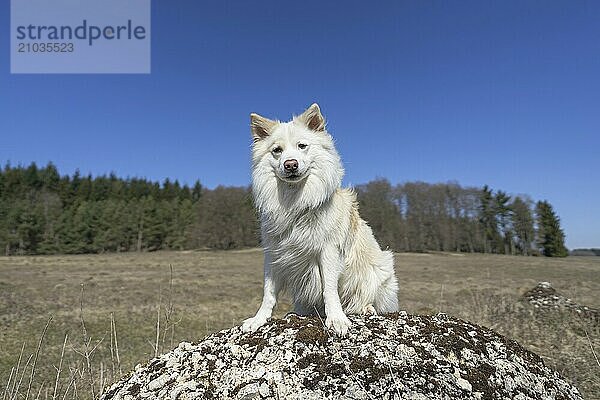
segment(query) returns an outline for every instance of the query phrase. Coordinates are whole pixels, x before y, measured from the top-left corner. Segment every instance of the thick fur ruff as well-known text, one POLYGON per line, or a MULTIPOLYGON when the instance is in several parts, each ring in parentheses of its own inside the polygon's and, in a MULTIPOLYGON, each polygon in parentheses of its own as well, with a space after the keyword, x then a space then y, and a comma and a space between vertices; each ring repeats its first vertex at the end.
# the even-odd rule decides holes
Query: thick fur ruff
POLYGON ((381 250, 366 222, 360 218, 355 192, 340 187, 344 171, 332 138, 325 129, 325 123, 318 106, 314 104, 303 114, 288 122, 272 121, 252 113, 251 120, 254 139, 253 152, 253 191, 261 222, 261 232, 265 255, 265 291, 262 304, 256 316, 245 321, 242 329, 249 331, 255 330, 269 318, 278 293, 285 289, 293 296, 295 312, 304 315, 318 312, 327 316, 327 325, 343 335, 351 324, 345 315, 370 312, 385 313, 398 311, 398 284, 395 276, 392 252, 381 250))

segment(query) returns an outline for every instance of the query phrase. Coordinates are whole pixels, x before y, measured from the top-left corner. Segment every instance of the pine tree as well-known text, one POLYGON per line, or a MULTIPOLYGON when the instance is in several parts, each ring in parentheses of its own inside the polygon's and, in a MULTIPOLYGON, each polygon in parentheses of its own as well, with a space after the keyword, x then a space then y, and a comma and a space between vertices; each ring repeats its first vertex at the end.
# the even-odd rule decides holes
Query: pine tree
POLYGON ((45 168, 40 171, 40 174, 43 185, 47 190, 53 192, 57 191, 59 187, 60 176, 56 167, 50 161, 45 168))
POLYGON ((197 202, 200 198, 202 194, 202 190, 203 190, 202 186, 199 180, 196 180, 193 187, 192 192, 192 202, 197 202))
POLYGON ((482 227, 484 247, 484 253, 497 253, 497 246, 500 236, 497 226, 495 201, 492 188, 491 190, 486 184, 480 194, 480 208, 479 221, 482 227))
POLYGON ((564 243, 565 238, 564 233, 560 226, 560 220, 550 203, 546 201, 539 201, 536 206, 537 226, 537 242, 540 249, 545 256, 552 257, 565 257, 568 255, 568 251, 564 243))
POLYGON ((511 196, 499 189, 494 197, 494 203, 497 225, 502 233, 502 238, 498 237, 501 241, 497 245, 498 248, 504 250, 504 254, 514 254, 513 230, 511 223, 512 210, 509 203, 511 196))
POLYGON ((94 235, 93 246, 98 252, 112 252, 120 250, 120 241, 123 236, 123 232, 120 231, 121 216, 119 212, 119 201, 112 199, 111 200, 101 201, 97 203, 99 209, 100 217, 97 222, 97 233, 94 235))
POLYGON ((97 222, 100 216, 97 213, 97 209, 94 202, 82 201, 73 207, 73 214, 63 220, 63 225, 65 242, 65 251, 68 253, 78 254, 98 252, 100 249, 94 246, 94 239, 98 231, 98 226, 97 222))
POLYGON ((137 204, 137 227, 138 231, 136 247, 136 251, 153 251, 161 249, 163 246, 167 228, 167 222, 162 218, 166 213, 162 203, 156 201, 152 196, 148 196, 141 199, 137 204))
POLYGON ((44 187, 38 194, 36 201, 36 207, 41 218, 41 228, 43 231, 42 239, 35 253, 46 254, 55 254, 60 252, 59 247, 59 240, 56 232, 58 227, 60 218, 63 208, 60 198, 56 192, 46 189, 58 185, 58 181, 55 176, 51 178, 52 182, 46 182, 44 187), (45 186, 47 183, 51 186, 45 186))
POLYGON ((34 161, 25 171, 24 176, 24 183, 26 187, 34 189, 39 189, 42 184, 42 180, 40 179, 38 167, 34 161))

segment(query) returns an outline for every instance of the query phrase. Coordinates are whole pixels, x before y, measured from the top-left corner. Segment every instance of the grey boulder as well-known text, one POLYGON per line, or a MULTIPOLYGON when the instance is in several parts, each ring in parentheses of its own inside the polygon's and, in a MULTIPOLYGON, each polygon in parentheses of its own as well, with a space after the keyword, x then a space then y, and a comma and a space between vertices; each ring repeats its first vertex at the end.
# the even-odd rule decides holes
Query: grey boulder
POLYGON ((102 396, 102 400, 171 399, 455 399, 582 399, 577 389, 545 365, 539 356, 526 350, 517 343, 483 327, 441 314, 433 316, 400 313, 381 316, 351 316, 352 326, 347 336, 341 339, 323 328, 323 321, 318 317, 301 317, 293 315, 271 321, 254 333, 244 333, 237 327, 213 334, 196 344, 184 342, 172 351, 152 360, 146 366, 139 366, 127 377, 111 386, 102 396))

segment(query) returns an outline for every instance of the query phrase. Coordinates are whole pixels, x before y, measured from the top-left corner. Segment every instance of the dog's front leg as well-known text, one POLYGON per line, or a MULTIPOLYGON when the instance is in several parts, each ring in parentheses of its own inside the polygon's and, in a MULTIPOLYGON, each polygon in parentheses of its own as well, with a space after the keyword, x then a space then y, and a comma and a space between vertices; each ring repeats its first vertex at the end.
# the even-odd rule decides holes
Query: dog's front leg
POLYGON ((344 268, 344 262, 338 250, 335 246, 331 246, 324 249, 322 254, 320 266, 321 279, 323 290, 323 299, 325 304, 326 322, 326 327, 332 329, 341 336, 345 336, 352 323, 347 317, 343 311, 338 291, 338 284, 340 276, 344 268))
POLYGON ((272 311, 276 303, 276 298, 279 290, 278 289, 276 281, 273 279, 271 267, 271 262, 269 254, 265 253, 263 299, 260 307, 255 316, 247 319, 242 323, 242 332, 253 332, 266 323, 268 319, 272 316, 272 311))

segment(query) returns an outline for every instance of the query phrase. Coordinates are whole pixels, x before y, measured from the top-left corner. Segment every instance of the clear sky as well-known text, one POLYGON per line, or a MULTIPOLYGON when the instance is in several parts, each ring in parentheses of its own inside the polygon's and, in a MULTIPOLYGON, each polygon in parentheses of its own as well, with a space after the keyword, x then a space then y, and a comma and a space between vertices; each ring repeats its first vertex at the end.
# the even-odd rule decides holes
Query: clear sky
POLYGON ((116 173, 120 176, 144 176, 151 179, 175 178, 190 184, 198 177, 205 186, 250 184, 249 112, 284 120, 315 102, 320 104, 346 166, 346 184, 359 184, 382 176, 394 183, 418 180, 429 182, 457 181, 463 185, 489 186, 515 194, 527 193, 537 200, 548 199, 561 216, 569 247, 600 247, 600 1, 451 1, 330 2, 165 0, 152 2, 152 73, 148 75, 9 75, 9 1, 2 2, 0 14, 0 130, 0 162, 44 164, 52 160, 62 173, 116 173))

